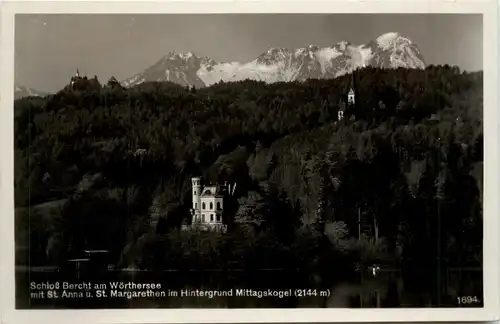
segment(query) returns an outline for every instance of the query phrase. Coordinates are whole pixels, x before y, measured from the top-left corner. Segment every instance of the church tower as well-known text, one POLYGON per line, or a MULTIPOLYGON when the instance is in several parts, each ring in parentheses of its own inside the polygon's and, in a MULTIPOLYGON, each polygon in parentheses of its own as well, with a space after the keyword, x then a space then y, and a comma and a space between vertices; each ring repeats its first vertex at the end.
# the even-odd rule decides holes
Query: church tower
POLYGON ((79 69, 77 69, 75 76, 71 77, 70 83, 71 87, 71 89, 74 89, 75 87, 75 82, 79 79, 80 79, 79 69))
POLYGON ((351 74, 350 89, 348 94, 348 98, 347 103, 350 108, 354 106, 355 104, 355 85, 354 72, 353 70, 351 74))
POLYGON ((201 184, 201 178, 199 177, 193 177, 192 180, 192 199, 193 207, 192 205, 193 213, 193 223, 194 223, 200 220, 200 209, 201 211, 200 198, 202 189, 201 184))
POLYGON ((355 94, 353 89, 351 88, 348 94, 348 106, 354 106, 355 102, 355 94))
POLYGON ((340 121, 344 119, 346 111, 348 111, 351 116, 354 112, 353 110, 355 106, 355 88, 354 75, 354 71, 352 71, 350 79, 350 86, 349 91, 347 95, 347 102, 341 100, 341 104, 338 111, 338 121, 340 121))

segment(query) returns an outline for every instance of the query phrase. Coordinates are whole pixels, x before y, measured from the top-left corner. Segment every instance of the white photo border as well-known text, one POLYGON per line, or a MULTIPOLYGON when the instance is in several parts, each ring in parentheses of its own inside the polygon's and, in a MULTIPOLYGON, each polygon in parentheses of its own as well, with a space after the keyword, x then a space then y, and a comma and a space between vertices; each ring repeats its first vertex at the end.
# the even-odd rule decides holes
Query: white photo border
POLYGON ((454 322, 498 320, 500 306, 498 295, 498 247, 498 227, 499 161, 498 66, 498 3, 494 0, 430 0, 426 1, 384 0, 365 1, 347 0, 343 1, 291 0, 272 0, 250 1, 243 0, 195 1, 81 1, 5 1, 1 4, 0 69, 1 73, 0 90, 0 147, 2 154, 0 161, 0 248, 0 298, 0 323, 16 323, 196 323, 347 322, 450 321, 454 322), (14 167, 13 148, 14 50, 15 16, 19 13, 96 13, 103 14, 120 13, 153 14, 194 13, 392 13, 432 13, 483 14, 484 127, 484 152, 484 228, 483 261, 484 307, 479 309, 447 308, 363 309, 139 309, 75 310, 15 310, 14 227, 14 167))

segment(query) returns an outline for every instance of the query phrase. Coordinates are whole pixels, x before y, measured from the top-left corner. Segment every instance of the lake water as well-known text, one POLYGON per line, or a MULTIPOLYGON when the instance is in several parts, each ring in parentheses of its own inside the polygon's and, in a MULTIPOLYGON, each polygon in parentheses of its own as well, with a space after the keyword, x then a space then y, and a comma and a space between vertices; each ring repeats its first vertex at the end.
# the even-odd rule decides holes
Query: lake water
POLYGON ((449 270, 440 282, 441 294, 429 292, 437 292, 436 285, 429 282, 426 278, 425 272, 416 272, 410 277, 404 276, 398 270, 383 270, 375 277, 368 272, 361 275, 357 273, 341 278, 334 276, 328 280, 321 280, 318 276, 299 271, 264 270, 251 272, 235 271, 195 271, 187 272, 163 271, 104 271, 97 273, 80 273, 78 277, 72 272, 63 273, 49 268, 29 271, 19 269, 16 274, 16 296, 17 308, 26 309, 86 308, 90 309, 107 308, 300 308, 322 308, 326 307, 355 308, 440 307, 482 307, 482 272, 478 270, 449 270), (112 283, 146 283, 161 284, 161 289, 111 289, 112 283), (90 283, 90 289, 62 289, 64 282, 75 284, 90 283), (208 291, 226 295, 220 296, 195 296, 196 291, 208 291), (144 296, 127 297, 131 291, 141 292, 144 296), (156 297, 147 295, 147 291, 154 291, 165 296, 156 297), (471 296, 460 305, 457 300, 458 296, 471 296), (282 296, 258 296, 259 293, 281 294, 282 296), (55 291, 59 298, 49 298, 49 291, 55 291), (46 286, 57 283, 60 289, 52 289, 46 286), (37 284, 39 289, 30 289, 30 284, 37 284), (70 293, 62 297, 63 290, 70 293), (109 297, 115 292, 120 296, 109 297))

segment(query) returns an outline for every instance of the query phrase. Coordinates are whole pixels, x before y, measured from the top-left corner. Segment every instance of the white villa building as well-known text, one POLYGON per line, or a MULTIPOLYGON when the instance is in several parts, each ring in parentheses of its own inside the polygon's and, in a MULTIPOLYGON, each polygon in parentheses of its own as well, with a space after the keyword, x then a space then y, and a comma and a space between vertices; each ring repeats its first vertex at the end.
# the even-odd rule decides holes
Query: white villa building
POLYGON ((192 205, 191 212, 192 218, 191 227, 198 226, 206 230, 218 230, 225 231, 227 227, 222 221, 222 216, 224 205, 224 195, 230 187, 218 185, 209 185, 203 186, 201 177, 192 177, 192 205))

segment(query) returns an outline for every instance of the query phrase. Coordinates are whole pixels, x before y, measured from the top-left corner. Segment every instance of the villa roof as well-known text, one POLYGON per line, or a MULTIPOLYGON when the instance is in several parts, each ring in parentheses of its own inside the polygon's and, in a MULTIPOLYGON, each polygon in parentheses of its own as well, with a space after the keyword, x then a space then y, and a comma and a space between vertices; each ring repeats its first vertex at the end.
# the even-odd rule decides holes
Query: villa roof
POLYGON ((218 186, 210 185, 211 186, 206 186, 202 191, 201 197, 222 197, 222 188, 218 186))

